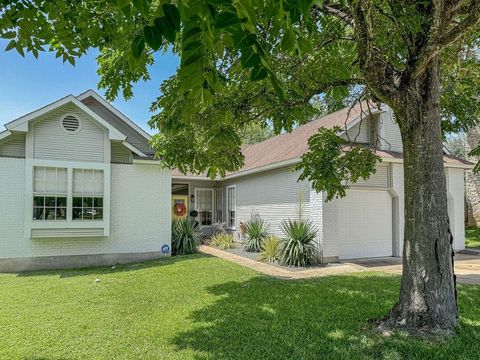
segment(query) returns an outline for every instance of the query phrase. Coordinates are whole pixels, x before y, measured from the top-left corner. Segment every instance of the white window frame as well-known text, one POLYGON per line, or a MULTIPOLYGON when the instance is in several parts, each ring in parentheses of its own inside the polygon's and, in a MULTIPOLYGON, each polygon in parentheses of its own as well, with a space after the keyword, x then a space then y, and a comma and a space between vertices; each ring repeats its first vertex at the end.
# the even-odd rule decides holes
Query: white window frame
POLYGON ((111 173, 110 164, 106 163, 97 163, 75 162, 50 160, 32 159, 26 159, 25 174, 25 205, 24 230, 26 238, 32 238, 32 229, 103 229, 103 236, 110 236, 110 181, 111 173), (33 210, 34 184, 34 167, 44 167, 67 168, 67 220, 33 220, 32 212, 33 210), (73 169, 99 170, 103 170, 103 220, 81 221, 76 221, 72 220, 73 195, 73 169))
POLYGON ((227 228, 234 230, 235 230, 237 226, 236 225, 238 216, 237 209, 237 200, 236 189, 236 185, 230 185, 226 187, 225 197, 226 197, 225 205, 226 203, 226 220, 227 228), (234 204, 233 208, 235 212, 234 224, 229 224, 230 220, 229 210, 230 210, 229 196, 228 191, 229 193, 229 189, 234 189, 234 204))
POLYGON ((214 213, 215 217, 214 219, 214 223, 222 223, 224 222, 225 212, 225 188, 223 187, 216 187, 218 188, 214 188, 214 213), (220 192, 221 196, 221 203, 218 209, 217 207, 217 192, 220 192), (221 217, 221 219, 218 218, 218 211, 220 211, 221 217))
POLYGON ((202 225, 200 221, 200 225, 203 226, 211 226, 214 222, 214 218, 213 220, 214 214, 214 206, 215 208, 214 199, 214 189, 212 188, 195 188, 194 192, 195 198, 195 210, 199 213, 204 210, 199 209, 198 206, 199 201, 198 191, 207 191, 211 193, 211 202, 212 206, 211 211, 211 224, 209 225, 202 225))

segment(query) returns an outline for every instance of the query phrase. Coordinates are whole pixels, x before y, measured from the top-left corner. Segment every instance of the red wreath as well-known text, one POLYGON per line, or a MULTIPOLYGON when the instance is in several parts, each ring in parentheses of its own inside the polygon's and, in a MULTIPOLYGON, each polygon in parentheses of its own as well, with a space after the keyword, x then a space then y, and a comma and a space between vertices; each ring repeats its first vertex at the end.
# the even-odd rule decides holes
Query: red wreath
POLYGON ((181 217, 185 215, 186 213, 186 208, 185 204, 179 203, 174 205, 174 212, 176 216, 181 217))

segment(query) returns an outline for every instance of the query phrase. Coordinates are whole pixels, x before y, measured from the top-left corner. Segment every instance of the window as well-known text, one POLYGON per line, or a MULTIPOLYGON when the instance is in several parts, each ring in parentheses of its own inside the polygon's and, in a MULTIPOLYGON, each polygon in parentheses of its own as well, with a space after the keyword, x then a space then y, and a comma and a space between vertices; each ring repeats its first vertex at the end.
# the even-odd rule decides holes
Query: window
POLYGON ((83 169, 73 169, 73 195, 72 218, 74 220, 103 220, 103 190, 104 186, 103 181, 103 170, 83 169))
POLYGON ((83 169, 73 169, 73 181, 72 188, 71 205, 69 205, 68 172, 67 168, 45 167, 34 167, 33 188, 33 221, 46 220, 99 220, 103 219, 103 209, 104 185, 103 170, 83 169))
POLYGON ((34 174, 33 211, 33 220, 66 220, 67 216, 67 168, 41 167, 34 167, 34 174))
POLYGON ((196 188, 195 191, 195 196, 196 210, 198 213, 198 220, 201 225, 212 225, 213 205, 213 189, 204 189, 196 188))
POLYGON ((214 222, 220 223, 223 222, 223 212, 224 208, 223 201, 223 188, 217 188, 215 189, 214 210, 214 222))
POLYGON ((226 206, 227 210, 227 227, 230 228, 235 228, 236 226, 236 189, 235 185, 231 186, 226 187, 226 196, 227 204, 226 206))

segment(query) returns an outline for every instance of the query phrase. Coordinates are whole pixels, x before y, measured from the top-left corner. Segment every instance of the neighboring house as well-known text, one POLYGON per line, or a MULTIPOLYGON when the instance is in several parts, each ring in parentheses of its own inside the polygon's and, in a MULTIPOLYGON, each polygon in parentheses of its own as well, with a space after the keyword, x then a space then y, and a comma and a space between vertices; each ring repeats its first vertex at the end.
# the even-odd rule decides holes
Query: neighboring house
MULTIPOLYGON (((474 174, 472 170, 466 171, 466 198, 465 196, 467 210, 466 219, 466 224, 469 226, 480 226, 480 174, 474 174)), ((476 126, 467 130, 465 141, 465 149, 468 159, 477 164, 480 160, 480 156, 468 156, 468 153, 480 145, 480 126, 476 126)))
MULTIPOLYGON (((258 215, 269 223, 270 232, 281 236, 281 221, 298 217, 300 201, 304 219, 311 219, 318 228, 318 245, 325 257, 345 259, 362 257, 401 256, 403 232, 403 177, 401 134, 388 107, 373 109, 371 114, 363 114, 358 107, 342 110, 313 121, 292 131, 244 148, 245 164, 240 171, 228 174, 225 178, 213 180, 201 175, 188 175, 162 169, 148 144, 151 137, 92 90, 75 97, 71 95, 5 125, 7 130, 0 134, 0 271, 13 271, 134 261, 164 256, 162 252, 171 247, 171 220, 174 215, 196 210, 204 232, 212 231, 217 223, 223 223, 240 238, 240 224, 258 215), (378 145, 377 154, 384 159, 370 179, 351 184, 345 198, 326 203, 324 194, 312 191, 309 182, 297 182, 298 174, 291 170, 308 148, 307 139, 321 127, 332 127, 336 125, 346 129, 341 135, 353 142, 378 145)), ((449 209, 456 250, 464 249, 464 170, 472 167, 469 163, 447 155, 444 159, 447 178, 449 209)))

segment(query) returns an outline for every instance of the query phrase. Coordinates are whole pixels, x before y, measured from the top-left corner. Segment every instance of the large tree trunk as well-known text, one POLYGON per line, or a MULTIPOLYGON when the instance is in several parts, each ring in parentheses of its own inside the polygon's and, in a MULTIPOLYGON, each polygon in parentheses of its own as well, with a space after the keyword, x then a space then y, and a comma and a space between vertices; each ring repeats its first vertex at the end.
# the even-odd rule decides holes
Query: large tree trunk
POLYGON ((449 226, 446 183, 443 160, 443 151, 440 116, 439 71, 438 58, 431 63, 423 77, 408 85, 401 93, 402 109, 396 110, 402 134, 404 154, 405 227, 404 232, 403 273, 399 300, 383 323, 386 327, 433 332, 452 332, 458 323, 458 314, 456 298, 456 289, 453 265, 452 237, 449 226))

